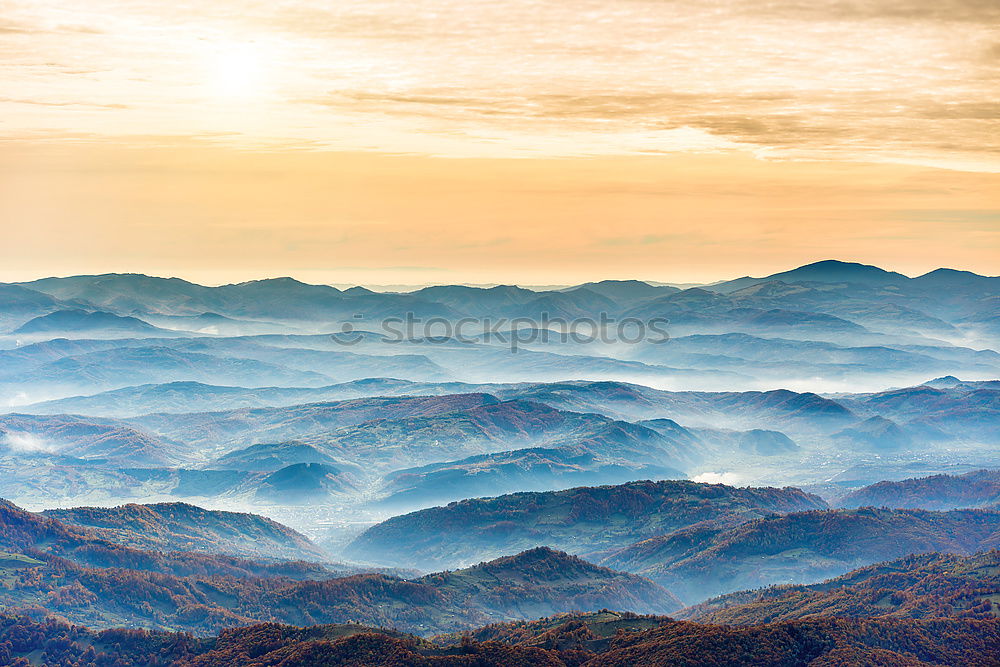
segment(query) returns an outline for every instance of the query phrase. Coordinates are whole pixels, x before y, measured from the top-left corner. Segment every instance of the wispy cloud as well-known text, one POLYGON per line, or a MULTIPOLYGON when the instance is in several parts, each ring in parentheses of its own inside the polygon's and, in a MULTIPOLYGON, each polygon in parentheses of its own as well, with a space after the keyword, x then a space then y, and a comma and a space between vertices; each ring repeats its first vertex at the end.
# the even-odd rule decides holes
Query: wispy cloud
POLYGON ((89 107, 104 109, 127 109, 129 105, 121 104, 99 104, 75 101, 70 101, 64 102, 43 100, 7 97, 0 97, 0 103, 21 104, 52 107, 72 107, 76 106, 89 107))
POLYGON ((995 100, 1000 90, 995 64, 1000 52, 1000 5, 994 0, 578 0, 571 3, 548 0, 428 0, 418 3, 395 0, 294 1, 279 3, 229 0, 186 6, 183 13, 154 0, 8 0, 0 31, 8 37, 0 47, 0 83, 13 99, 51 101, 32 113, 5 110, 6 131, 71 130, 107 134, 175 134, 214 136, 227 131, 248 145, 288 145, 448 155, 547 155, 695 151, 744 147, 770 157, 918 162, 1000 170, 1000 120, 995 100), (119 113, 81 114, 78 105, 119 113), (62 64, 39 69, 38 61, 62 64))

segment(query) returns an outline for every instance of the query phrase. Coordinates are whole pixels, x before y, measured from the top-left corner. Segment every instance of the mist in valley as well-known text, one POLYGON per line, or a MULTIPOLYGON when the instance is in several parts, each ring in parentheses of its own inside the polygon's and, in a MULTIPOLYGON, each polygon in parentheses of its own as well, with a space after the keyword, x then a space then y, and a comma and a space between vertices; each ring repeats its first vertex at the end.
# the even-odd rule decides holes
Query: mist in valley
MULTIPOLYGON (((795 276, 685 289, 613 281, 551 291, 444 286, 397 294, 328 288, 283 280, 212 288, 139 276, 72 277, 24 284, 36 306, 8 319, 0 344, 0 515, 39 534, 11 550, 33 559, 56 549, 96 577, 110 566, 180 578, 170 586, 186 586, 200 576, 224 577, 250 599, 277 586, 311 614, 300 618, 258 601, 270 615, 298 625, 357 618, 362 609, 406 609, 406 614, 369 618, 423 634, 567 611, 595 604, 640 613, 737 614, 744 590, 786 584, 809 585, 882 561, 928 550, 970 555, 989 547, 1000 518, 1000 369, 1000 356, 979 321, 986 321, 999 278, 969 277, 959 290, 887 273, 886 285, 852 282, 858 265, 829 262, 830 284, 795 276), (479 594, 481 582, 509 581, 529 586, 534 603, 504 602, 504 593, 479 594), (311 586, 329 586, 340 602, 310 607, 311 586), (389 596, 375 606, 350 603, 356 596, 389 596), (417 613, 421 594, 442 601, 417 613), (428 587, 424 593, 391 592, 398 586, 428 587), (490 323, 497 317, 519 320, 505 329, 490 323), (565 324, 549 329, 552 309, 565 324), (413 326, 400 337, 400 320, 413 326)), ((126 621, 212 632, 231 624, 230 613, 263 614, 217 597, 196 602, 213 611, 198 622, 180 612, 133 609, 124 617, 96 602, 58 607, 72 619, 106 628, 126 621)))

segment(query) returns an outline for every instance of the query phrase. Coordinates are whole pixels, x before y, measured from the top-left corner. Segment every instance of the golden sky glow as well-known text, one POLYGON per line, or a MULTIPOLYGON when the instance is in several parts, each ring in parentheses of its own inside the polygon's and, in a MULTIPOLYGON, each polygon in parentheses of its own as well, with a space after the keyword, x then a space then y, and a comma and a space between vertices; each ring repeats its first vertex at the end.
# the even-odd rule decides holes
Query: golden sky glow
POLYGON ((0 252, 0 280, 116 269, 175 275, 211 282, 287 274, 318 282, 568 282, 609 277, 703 281, 769 271, 828 257, 871 262, 912 273, 947 265, 995 274, 1000 254, 1000 4, 993 0, 545 0, 417 0, 155 2, 151 0, 6 0, 0 6, 0 220, 7 240, 0 252))

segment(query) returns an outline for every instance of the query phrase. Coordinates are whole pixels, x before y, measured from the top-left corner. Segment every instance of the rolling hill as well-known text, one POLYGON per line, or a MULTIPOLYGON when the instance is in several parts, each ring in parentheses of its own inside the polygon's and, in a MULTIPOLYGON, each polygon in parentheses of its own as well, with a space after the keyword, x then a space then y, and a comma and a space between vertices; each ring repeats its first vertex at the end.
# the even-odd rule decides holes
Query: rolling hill
POLYGON ((15 414, 0 415, 0 449, 15 457, 26 455, 62 455, 90 461, 107 461, 117 465, 150 466, 173 466, 187 458, 186 448, 179 443, 155 436, 143 430, 117 420, 68 415, 39 416, 15 414))
MULTIPOLYGON (((129 575, 154 582, 168 581, 189 576, 233 578, 276 578, 282 580, 309 579, 327 579, 348 573, 352 568, 298 560, 261 562, 224 554, 192 551, 183 552, 164 550, 186 539, 194 546, 218 549, 247 548, 231 536, 218 539, 211 536, 211 530, 171 532, 171 526, 158 528, 159 534, 146 535, 130 532, 127 527, 107 528, 68 524, 49 516, 28 512, 6 501, 0 500, 0 539, 10 551, 43 562, 32 574, 45 574, 45 583, 31 576, 23 580, 24 588, 10 587, 9 607, 37 599, 39 588, 50 590, 70 573, 91 573, 112 587, 124 586, 122 575, 129 575), (118 541, 132 540, 153 547, 149 549, 134 548, 118 541)), ((258 552, 266 550, 282 541, 272 538, 263 540, 258 552)), ((306 542, 299 553, 312 553, 315 548, 306 542)), ((108 604, 120 604, 120 600, 108 599, 108 604)))
POLYGON ((210 464, 212 468, 258 472, 263 471, 275 471, 290 465, 306 463, 336 464, 334 459, 312 446, 293 441, 273 444, 259 444, 230 452, 216 459, 210 464))
POLYGON ((159 336, 182 335, 165 329, 161 329, 142 320, 131 316, 120 316, 106 311, 88 311, 77 309, 66 309, 52 312, 32 319, 13 331, 14 335, 81 338, 98 338, 110 336, 144 336, 148 337, 159 336))
POLYGON ((716 665, 735 665, 747 667, 768 667, 776 665, 828 665, 842 667, 853 665, 885 665, 918 667, 956 665, 983 667, 995 664, 995 647, 1000 639, 997 635, 1000 622, 951 619, 928 621, 899 621, 895 619, 811 619, 799 621, 746 627, 704 625, 674 622, 613 642, 608 650, 585 663, 589 667, 631 667, 635 665, 670 665, 675 664, 708 667, 716 665))
MULTIPOLYGON (((323 448, 341 458, 376 469, 391 470, 400 466, 421 466, 433 462, 448 462, 450 468, 476 466, 485 473, 488 467, 478 465, 493 459, 497 465, 504 465, 497 457, 508 451, 506 458, 523 456, 513 453, 513 449, 558 449, 566 456, 593 456, 596 462, 611 465, 620 464, 633 468, 651 466, 676 469, 703 457, 702 452, 687 443, 639 425, 611 420, 600 415, 565 412, 542 404, 518 400, 478 406, 432 416, 375 420, 315 436, 302 437, 303 441, 323 448), (474 459, 482 455, 490 455, 488 459, 474 459), (467 458, 449 462, 455 456, 467 458)), ((483 486, 490 482, 484 477, 483 486)))
POLYGON ((424 568, 451 567, 545 544, 577 554, 609 549, 705 521, 740 522, 776 513, 826 508, 822 499, 792 488, 741 488, 684 481, 643 481, 614 486, 586 487, 551 492, 517 493, 493 498, 471 499, 395 517, 368 529, 348 546, 346 554, 355 559, 391 564, 403 561, 424 568))
POLYGON ((253 558, 326 561, 328 556, 303 535, 283 525, 258 515, 205 509, 188 504, 175 502, 144 505, 131 504, 108 508, 82 507, 68 509, 46 510, 40 514, 67 524, 91 529, 103 539, 137 549, 164 551, 195 551, 253 558))
POLYGON ((414 581, 427 584, 460 598, 462 606, 482 609, 485 614, 527 619, 550 615, 558 610, 576 609, 593 610, 604 608, 626 609, 638 613, 663 614, 678 610, 682 605, 679 600, 669 592, 641 577, 596 566, 576 557, 543 546, 512 556, 504 557, 463 569, 430 574, 414 581))
POLYGON ((356 491, 356 479, 350 471, 337 466, 315 462, 291 464, 272 473, 262 480, 255 491, 255 499, 268 502, 292 505, 329 502, 329 497, 356 491))
POLYGON ((824 510, 793 513, 757 519, 727 528, 704 524, 639 542, 601 559, 601 564, 649 577, 674 591, 690 604, 707 596, 782 583, 811 583, 842 574, 854 568, 914 553, 941 552, 967 554, 1000 545, 1000 511, 959 510, 948 512, 864 508, 855 510, 824 510))
POLYGON ((734 624, 756 624, 823 616, 874 618, 971 618, 992 619, 1000 615, 1000 552, 993 550, 970 556, 937 553, 909 556, 896 560, 874 564, 817 584, 782 586, 734 593, 709 600, 679 612, 681 617, 702 622, 734 624))
POLYGON ((1000 470, 979 470, 960 475, 948 475, 944 474, 898 481, 884 481, 859 489, 844 496, 837 501, 838 506, 847 507, 876 506, 897 508, 902 507, 932 510, 1000 506, 1000 470))
POLYGON ((929 621, 888 619, 816 619, 740 628, 675 621, 657 618, 602 612, 491 626, 475 633, 497 638, 484 640, 467 637, 459 643, 448 637, 433 643, 398 631, 353 624, 330 624, 301 628, 269 623, 231 629, 204 641, 179 633, 119 629, 98 631, 56 620, 38 621, 27 616, 0 615, 0 632, 15 639, 1 657, 7 660, 40 660, 47 664, 83 667, 92 663, 142 665, 163 662, 179 667, 287 667, 293 665, 333 665, 379 667, 631 667, 638 665, 682 665, 689 667, 855 666, 943 667, 947 666, 994 667, 995 647, 1000 638, 1000 622, 993 620, 944 619, 929 621))
POLYGON ((710 286, 712 290, 722 293, 727 293, 753 285, 767 282, 778 281, 788 283, 810 282, 829 283, 845 283, 876 286, 895 285, 907 282, 911 279, 899 273, 886 271, 878 267, 857 263, 832 260, 824 260, 783 272, 777 273, 761 278, 746 277, 710 286))
POLYGON ((247 408, 282 407, 329 401, 355 399, 381 395, 450 394, 462 389, 461 385, 443 387, 439 391, 424 388, 437 386, 384 378, 362 380, 314 388, 292 387, 249 387, 223 386, 190 381, 137 385, 90 395, 51 400, 18 407, 20 411, 35 414, 82 414, 122 418, 158 413, 182 414, 186 413, 217 412, 247 408))
MULTIPOLYGON (((299 625, 360 620, 372 625, 392 625, 423 634, 461 630, 479 623, 526 618, 530 614, 553 613, 611 605, 621 608, 662 613, 680 606, 669 592, 638 576, 615 572, 548 549, 538 549, 467 569, 407 580, 377 572, 340 577, 323 566, 298 562, 267 565, 236 558, 186 552, 152 552, 113 542, 108 539, 142 540, 131 528, 151 515, 126 506, 105 514, 85 507, 70 514, 95 523, 112 523, 116 528, 75 526, 5 504, 0 505, 0 539, 23 561, 0 589, 0 603, 9 609, 33 607, 38 599, 45 598, 47 610, 77 621, 105 627, 126 622, 134 626, 183 628, 200 634, 257 621, 278 620, 299 625)), ((169 523, 167 545, 191 537, 192 528, 169 523)), ((249 524, 248 539, 260 533, 260 520, 244 518, 239 527, 249 524)), ((173 512, 191 513, 191 509, 175 507, 154 510, 157 517, 173 512)), ((235 522, 226 518, 215 521, 231 527, 235 522)), ((205 539, 207 529, 195 535, 205 539)))
POLYGON ((4 382, 8 384, 15 382, 46 388, 49 392, 62 391, 96 391, 147 383, 160 383, 178 381, 213 382, 234 385, 265 385, 322 386, 333 382, 330 377, 311 371, 301 371, 251 359, 225 358, 209 354, 184 352, 165 346, 125 347, 106 349, 65 357, 19 374, 16 378, 4 377, 4 382))
POLYGON ((998 441, 996 425, 1000 419, 1000 387, 994 383, 985 382, 981 383, 958 383, 948 387, 917 386, 891 390, 882 392, 844 397, 841 402, 860 415, 867 416, 878 416, 908 425, 913 429, 922 429, 951 434, 956 438, 973 443, 979 442, 994 443, 998 441))
POLYGON ((565 448, 532 448, 474 456, 460 460, 395 471, 386 476, 382 491, 390 494, 378 502, 378 507, 411 509, 427 507, 491 493, 498 495, 520 491, 545 491, 584 485, 619 484, 640 479, 685 479, 684 473, 672 468, 646 463, 609 459, 582 446, 565 448))
POLYGON ((407 397, 375 397, 273 408, 254 408, 217 412, 182 414, 154 414, 127 420, 165 436, 195 445, 218 445, 227 443, 233 447, 245 446, 253 444, 301 439, 308 435, 323 434, 338 428, 357 425, 367 421, 433 416, 455 412, 465 409, 499 403, 497 398, 483 394, 462 394, 451 396, 407 397))

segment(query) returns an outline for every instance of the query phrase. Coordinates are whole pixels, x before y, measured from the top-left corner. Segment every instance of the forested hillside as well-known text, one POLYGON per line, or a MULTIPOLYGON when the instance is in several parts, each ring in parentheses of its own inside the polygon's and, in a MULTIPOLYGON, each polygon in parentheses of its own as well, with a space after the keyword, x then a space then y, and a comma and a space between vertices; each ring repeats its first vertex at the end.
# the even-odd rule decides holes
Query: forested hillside
POLYGON ((1000 507, 1000 470, 979 470, 959 475, 940 475, 897 481, 882 481, 851 492, 838 500, 837 504, 844 507, 857 507, 866 506, 932 509, 949 509, 967 507, 1000 507))
POLYGON ((607 566, 648 576, 674 591, 691 604, 707 597, 736 590, 786 583, 811 583, 842 574, 854 568, 915 553, 940 552, 966 555, 1000 545, 1000 510, 957 510, 945 512, 869 508, 851 510, 818 510, 765 517, 729 527, 706 522, 662 536, 642 541, 605 556, 600 562, 607 566))
POLYGON ((806 586, 781 586, 726 595, 689 608, 680 613, 681 617, 702 622, 737 624, 751 624, 816 617, 972 618, 989 619, 1000 616, 1000 551, 992 550, 968 557, 936 553, 911 556, 862 568, 828 581, 806 586))
POLYGON ((546 545, 578 554, 624 546, 635 541, 710 520, 723 524, 736 523, 777 513, 826 508, 826 503, 818 497, 793 488, 742 488, 685 481, 644 481, 615 486, 583 487, 557 492, 511 494, 494 498, 466 500, 397 517, 370 528, 352 543, 345 552, 351 557, 389 564, 405 561, 423 567, 452 567, 537 546, 546 545))
POLYGON ((861 665, 994 667, 1000 638, 1000 621, 943 619, 937 621, 834 619, 788 622, 740 628, 656 619, 606 618, 615 615, 604 613, 593 616, 544 619, 534 624, 488 628, 489 641, 466 637, 459 644, 433 643, 394 631, 354 625, 331 625, 300 628, 271 624, 228 630, 213 638, 197 640, 188 635, 138 630, 93 631, 55 621, 38 622, 25 617, 0 616, 0 632, 6 641, 0 645, 0 663, 21 667, 37 663, 75 667, 98 665, 171 665, 175 667, 290 667, 294 665, 332 665, 377 667, 633 667, 637 665, 683 665, 687 667, 821 667, 857 667, 861 665), (617 632, 609 637, 608 626, 616 627, 617 632))

